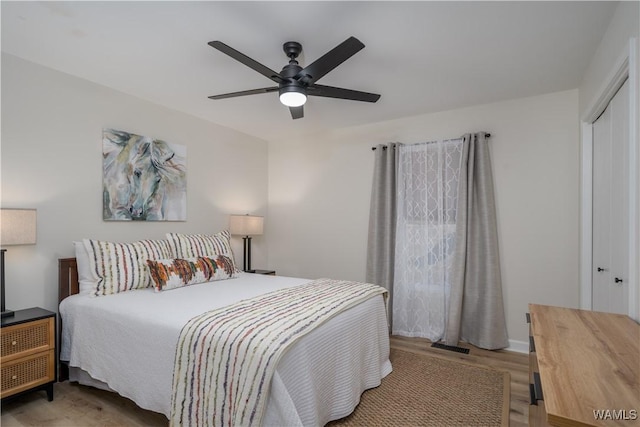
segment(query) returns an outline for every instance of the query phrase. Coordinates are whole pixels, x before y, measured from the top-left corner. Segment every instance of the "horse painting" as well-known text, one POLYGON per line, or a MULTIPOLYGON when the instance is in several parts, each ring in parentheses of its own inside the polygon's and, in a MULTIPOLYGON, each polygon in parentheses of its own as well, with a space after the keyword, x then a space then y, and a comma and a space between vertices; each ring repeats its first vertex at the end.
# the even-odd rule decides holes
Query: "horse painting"
POLYGON ((180 221, 186 220, 186 147, 167 143, 168 142, 113 129, 104 129, 103 134, 103 219, 109 220, 180 221))

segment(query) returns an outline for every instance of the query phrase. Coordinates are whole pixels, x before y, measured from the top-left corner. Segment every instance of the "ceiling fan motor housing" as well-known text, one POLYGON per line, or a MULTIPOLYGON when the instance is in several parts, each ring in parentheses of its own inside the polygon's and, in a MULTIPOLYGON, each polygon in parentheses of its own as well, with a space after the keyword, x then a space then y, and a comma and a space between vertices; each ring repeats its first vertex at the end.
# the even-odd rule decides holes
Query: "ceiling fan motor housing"
MULTIPOLYGON (((304 83, 294 78, 302 69, 302 68, 295 59, 297 55, 292 56, 289 64, 284 66, 280 74, 283 80, 279 85, 279 94, 281 95, 288 92, 295 92, 307 95, 306 86, 304 83)), ((284 46, 286 52, 286 47, 290 44, 294 44, 301 46, 295 42, 287 42, 284 46)))

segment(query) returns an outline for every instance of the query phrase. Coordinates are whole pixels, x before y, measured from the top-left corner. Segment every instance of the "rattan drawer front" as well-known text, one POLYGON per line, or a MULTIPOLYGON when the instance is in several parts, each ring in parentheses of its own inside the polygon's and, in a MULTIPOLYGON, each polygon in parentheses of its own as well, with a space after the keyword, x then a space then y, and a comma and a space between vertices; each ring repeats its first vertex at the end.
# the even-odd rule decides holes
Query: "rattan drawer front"
POLYGON ((54 349, 50 351, 39 353, 11 362, 2 365, 0 378, 1 384, 1 390, 0 397, 5 397, 22 391, 27 390, 39 385, 54 381, 55 377, 55 356, 54 349))
POLYGON ((2 328, 0 333, 1 339, 0 345, 3 362, 5 362, 5 357, 12 356, 18 357, 32 353, 50 349, 55 346, 55 326, 53 317, 2 328))

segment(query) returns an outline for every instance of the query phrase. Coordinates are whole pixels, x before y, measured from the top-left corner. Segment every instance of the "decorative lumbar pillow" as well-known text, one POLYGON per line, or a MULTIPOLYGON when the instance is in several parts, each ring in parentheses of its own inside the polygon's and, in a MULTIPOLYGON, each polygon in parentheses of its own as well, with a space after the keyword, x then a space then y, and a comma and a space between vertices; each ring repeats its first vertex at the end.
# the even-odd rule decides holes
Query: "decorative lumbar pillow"
POLYGON ((213 235, 169 233, 166 236, 172 247, 175 258, 185 259, 199 257, 214 257, 217 255, 226 255, 231 261, 235 272, 239 272, 236 266, 231 247, 230 240, 231 237, 228 229, 213 235))
POLYGON ((95 287, 90 293, 95 296, 100 296, 149 287, 153 284, 146 262, 149 259, 165 259, 171 257, 171 250, 169 242, 165 240, 146 240, 130 243, 121 243, 84 239, 83 242, 88 252, 92 275, 97 281, 95 287))
POLYGON ((147 264, 149 268, 151 276, 154 282, 154 287, 156 291, 161 291, 178 288, 189 285, 208 282, 236 277, 235 269, 230 257, 221 254, 214 257, 199 257, 184 259, 147 260, 147 264))

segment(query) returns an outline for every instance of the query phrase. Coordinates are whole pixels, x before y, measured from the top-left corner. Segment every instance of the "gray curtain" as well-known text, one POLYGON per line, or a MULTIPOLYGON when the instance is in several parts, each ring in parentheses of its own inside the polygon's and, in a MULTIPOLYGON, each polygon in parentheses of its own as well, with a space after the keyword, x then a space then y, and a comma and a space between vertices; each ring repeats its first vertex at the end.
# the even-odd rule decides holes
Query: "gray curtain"
POLYGON ((508 339, 504 311, 499 260, 496 217, 492 173, 488 142, 484 132, 464 135, 461 171, 459 181, 456 226, 456 246, 451 276, 450 303, 445 334, 445 344, 450 345, 457 345, 459 341, 464 341, 485 349, 496 349, 508 347, 508 339))
MULTIPOLYGON (((380 144, 376 146, 373 180, 371 196, 366 269, 366 281, 386 288, 389 292, 388 307, 392 307, 393 299, 394 258, 395 246, 396 200, 396 180, 397 166, 396 143, 385 145, 380 144)), ((389 324, 392 325, 391 310, 388 310, 389 316, 389 324)))

